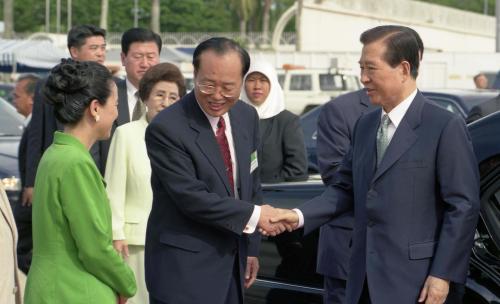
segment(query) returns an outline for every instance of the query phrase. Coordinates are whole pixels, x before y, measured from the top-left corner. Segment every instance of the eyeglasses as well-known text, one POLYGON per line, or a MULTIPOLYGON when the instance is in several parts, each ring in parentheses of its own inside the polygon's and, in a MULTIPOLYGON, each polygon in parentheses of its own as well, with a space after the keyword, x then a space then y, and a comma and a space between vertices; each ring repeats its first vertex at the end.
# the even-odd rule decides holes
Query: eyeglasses
MULTIPOLYGON (((208 95, 212 95, 216 93, 217 91, 217 86, 214 85, 210 83, 196 83, 196 85, 200 91, 202 93, 208 95)), ((233 98, 238 96, 239 94, 236 87, 220 87, 220 95, 224 97, 225 98, 233 98)))

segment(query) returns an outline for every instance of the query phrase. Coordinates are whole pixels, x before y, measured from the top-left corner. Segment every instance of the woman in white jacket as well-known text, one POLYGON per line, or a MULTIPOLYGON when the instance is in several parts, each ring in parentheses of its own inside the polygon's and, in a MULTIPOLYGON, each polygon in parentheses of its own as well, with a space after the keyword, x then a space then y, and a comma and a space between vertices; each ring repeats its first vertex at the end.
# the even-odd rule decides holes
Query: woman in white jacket
POLYGON ((168 63, 162 63, 150 68, 144 75, 139 84, 139 97, 144 103, 147 109, 146 113, 138 120, 123 125, 117 128, 112 139, 105 175, 107 190, 111 205, 112 211, 113 243, 116 250, 121 253, 129 266, 133 269, 136 276, 137 288, 136 296, 128 300, 128 304, 143 303, 148 303, 149 299, 145 283, 144 272, 144 251, 146 227, 152 203, 152 193, 150 181, 151 169, 145 142, 145 131, 150 121, 162 110, 175 102, 185 95, 186 91, 184 79, 180 71, 175 65, 168 63))

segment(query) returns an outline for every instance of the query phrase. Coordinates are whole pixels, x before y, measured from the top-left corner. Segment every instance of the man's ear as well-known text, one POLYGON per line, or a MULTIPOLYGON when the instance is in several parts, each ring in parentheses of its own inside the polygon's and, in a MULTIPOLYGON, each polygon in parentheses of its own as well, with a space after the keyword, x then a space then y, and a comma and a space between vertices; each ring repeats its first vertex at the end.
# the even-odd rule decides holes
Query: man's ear
POLYGON ((79 49, 73 46, 69 48, 69 50, 71 58, 76 59, 78 59, 79 49))
POLYGON ((125 55, 122 51, 120 54, 122 66, 125 66, 126 57, 126 53, 125 55))
POLYGON ((401 69, 402 76, 406 79, 409 77, 411 77, 411 66, 409 62, 407 61, 402 61, 400 65, 401 69))

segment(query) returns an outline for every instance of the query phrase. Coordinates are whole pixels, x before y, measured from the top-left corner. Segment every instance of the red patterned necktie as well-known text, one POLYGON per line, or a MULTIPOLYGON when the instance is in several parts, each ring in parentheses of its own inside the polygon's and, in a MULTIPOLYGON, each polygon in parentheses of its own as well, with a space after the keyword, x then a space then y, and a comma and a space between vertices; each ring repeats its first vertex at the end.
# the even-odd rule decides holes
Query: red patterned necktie
POLYGON ((230 151, 227 138, 225 134, 226 125, 224 120, 222 116, 221 116, 217 125, 216 138, 218 144, 220 149, 221 154, 223 158, 226 170, 226 172, 231 188, 231 193, 233 193, 234 189, 233 171, 230 151))

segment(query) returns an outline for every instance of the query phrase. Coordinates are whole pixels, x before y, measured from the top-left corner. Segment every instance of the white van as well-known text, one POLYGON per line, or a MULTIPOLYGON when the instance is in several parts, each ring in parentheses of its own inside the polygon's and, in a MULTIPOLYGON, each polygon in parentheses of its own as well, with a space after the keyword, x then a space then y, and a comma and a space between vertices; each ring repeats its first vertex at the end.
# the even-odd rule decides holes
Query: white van
POLYGON ((288 70, 278 70, 278 78, 284 92, 285 98, 286 109, 298 115, 302 114, 319 105, 323 104, 336 97, 342 94, 360 89, 362 87, 358 76, 340 72, 335 69, 290 69, 288 70))

